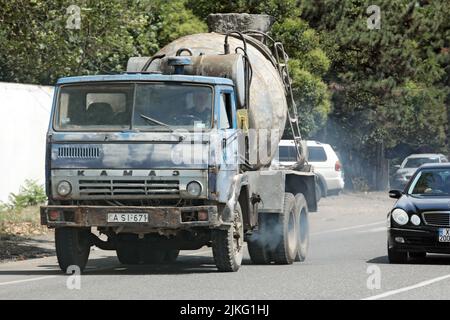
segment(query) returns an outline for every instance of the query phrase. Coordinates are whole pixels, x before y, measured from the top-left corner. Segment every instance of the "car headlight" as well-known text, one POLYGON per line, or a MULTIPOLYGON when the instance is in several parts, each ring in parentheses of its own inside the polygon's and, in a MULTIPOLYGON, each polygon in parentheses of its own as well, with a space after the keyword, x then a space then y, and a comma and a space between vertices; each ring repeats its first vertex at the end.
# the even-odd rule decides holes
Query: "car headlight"
POLYGON ((409 219, 408 215, 404 210, 397 208, 392 211, 392 217, 395 222, 399 225, 405 225, 408 223, 409 219))
POLYGON ((64 181, 59 182, 57 186, 57 193, 61 196, 66 196, 70 194, 72 190, 72 188, 71 184, 67 181, 63 180, 64 181))
POLYGON ((192 196, 198 196, 200 195, 202 191, 202 187, 200 183, 196 181, 189 182, 186 189, 188 193, 192 196))

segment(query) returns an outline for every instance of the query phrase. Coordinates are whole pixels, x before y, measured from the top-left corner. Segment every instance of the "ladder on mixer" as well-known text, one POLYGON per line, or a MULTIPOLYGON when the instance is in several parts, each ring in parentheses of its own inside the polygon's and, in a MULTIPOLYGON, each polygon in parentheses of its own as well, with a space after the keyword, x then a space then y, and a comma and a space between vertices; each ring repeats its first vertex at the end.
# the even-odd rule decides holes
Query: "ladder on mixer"
POLYGON ((281 42, 275 42, 273 45, 273 52, 275 56, 277 63, 277 68, 284 85, 286 93, 288 100, 288 110, 287 114, 294 141, 296 146, 297 153, 298 159, 303 160, 304 151, 301 143, 302 139, 300 130, 299 125, 299 120, 297 106, 294 97, 292 87, 292 81, 290 77, 288 64, 289 58, 281 42))
POLYGON ((267 49, 264 48, 256 43, 252 43, 264 54, 268 48, 269 51, 275 59, 269 56, 271 54, 267 53, 265 55, 272 63, 277 70, 283 83, 288 101, 288 106, 287 115, 295 144, 299 161, 304 163, 305 159, 305 151, 301 143, 302 139, 299 125, 299 121, 297 107, 294 97, 292 87, 292 81, 290 77, 288 64, 289 58, 284 48, 284 45, 280 42, 276 41, 266 33, 255 30, 248 30, 243 33, 260 41, 267 49))

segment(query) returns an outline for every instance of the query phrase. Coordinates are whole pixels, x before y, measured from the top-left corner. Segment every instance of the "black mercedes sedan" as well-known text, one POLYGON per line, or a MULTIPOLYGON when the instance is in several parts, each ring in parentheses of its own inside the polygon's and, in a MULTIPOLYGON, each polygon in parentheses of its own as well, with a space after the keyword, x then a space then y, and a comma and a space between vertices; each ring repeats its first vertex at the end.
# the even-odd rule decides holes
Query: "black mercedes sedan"
POLYGON ((403 191, 399 190, 390 190, 389 197, 398 199, 388 215, 388 258, 390 263, 406 263, 409 257, 414 258, 425 258, 427 253, 439 253, 450 254, 450 164, 426 164, 417 169, 403 191))

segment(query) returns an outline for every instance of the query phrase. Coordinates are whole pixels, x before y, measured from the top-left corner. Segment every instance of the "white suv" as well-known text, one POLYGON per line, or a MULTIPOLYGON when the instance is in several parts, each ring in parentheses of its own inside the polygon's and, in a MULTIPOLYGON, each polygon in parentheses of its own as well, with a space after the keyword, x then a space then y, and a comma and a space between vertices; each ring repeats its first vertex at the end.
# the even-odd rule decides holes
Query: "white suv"
MULTIPOLYGON (((317 178, 316 182, 316 197, 319 199, 330 194, 338 194, 344 187, 344 181, 342 171, 342 167, 337 155, 329 144, 324 144, 314 141, 307 141, 308 163, 312 165, 317 178)), ((281 140, 279 144, 279 149, 278 154, 272 163, 273 166, 278 167, 289 167, 295 164, 297 160, 297 154, 295 148, 294 140, 281 140)))
POLYGON ((321 196, 326 196, 332 194, 338 194, 344 187, 344 182, 341 163, 337 155, 333 149, 329 144, 326 144, 315 141, 307 141, 308 157, 308 163, 312 165, 314 169, 314 172, 318 178, 319 189, 320 195, 316 195, 319 200, 321 196))

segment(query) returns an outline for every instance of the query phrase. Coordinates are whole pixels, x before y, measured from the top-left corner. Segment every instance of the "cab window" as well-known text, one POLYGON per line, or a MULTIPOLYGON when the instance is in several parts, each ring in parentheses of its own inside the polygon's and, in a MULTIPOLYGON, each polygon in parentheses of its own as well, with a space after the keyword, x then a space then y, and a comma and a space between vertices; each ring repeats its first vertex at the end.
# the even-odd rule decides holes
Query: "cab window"
POLYGON ((60 89, 58 115, 56 123, 57 128, 77 130, 84 129, 120 129, 129 128, 131 123, 131 116, 133 89, 132 85, 74 85, 70 86, 65 86, 60 89))
POLYGON ((220 102, 219 110, 220 114, 219 117, 220 121, 219 126, 220 129, 228 129, 233 127, 233 115, 232 111, 231 94, 229 93, 222 93, 220 96, 220 102))

